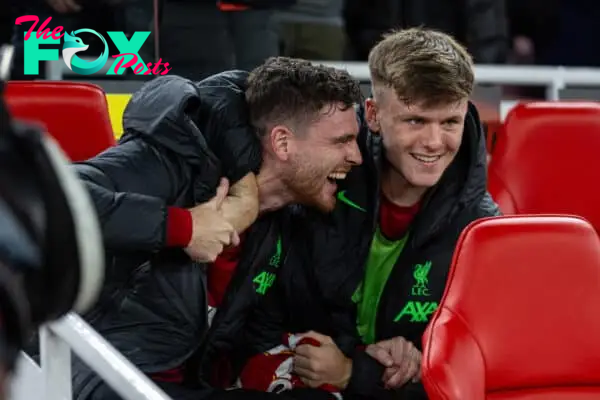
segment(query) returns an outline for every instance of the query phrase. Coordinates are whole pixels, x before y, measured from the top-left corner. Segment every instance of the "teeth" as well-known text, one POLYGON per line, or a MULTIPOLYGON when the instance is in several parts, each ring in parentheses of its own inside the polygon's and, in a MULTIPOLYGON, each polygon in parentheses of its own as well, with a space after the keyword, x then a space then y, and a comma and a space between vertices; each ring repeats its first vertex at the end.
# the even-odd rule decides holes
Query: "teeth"
POLYGON ((328 178, 335 180, 342 180, 346 178, 347 174, 348 173, 342 172, 335 172, 328 175, 328 178))
POLYGON ((430 156, 426 155, 411 154, 414 158, 422 162, 431 163, 438 161, 441 157, 441 155, 430 156))

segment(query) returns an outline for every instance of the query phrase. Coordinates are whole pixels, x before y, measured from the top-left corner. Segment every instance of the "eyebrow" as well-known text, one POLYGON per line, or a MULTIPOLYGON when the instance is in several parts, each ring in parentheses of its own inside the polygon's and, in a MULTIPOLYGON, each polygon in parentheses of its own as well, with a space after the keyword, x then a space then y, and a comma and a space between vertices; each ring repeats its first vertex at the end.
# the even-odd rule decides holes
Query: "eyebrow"
MULTIPOLYGON (((406 114, 398 115, 394 116, 394 121, 405 121, 411 119, 419 119, 424 121, 427 122, 431 121, 431 118, 426 116, 414 113, 412 114, 406 114)), ((462 115, 457 113, 458 114, 451 115, 443 119, 442 121, 456 120, 460 120, 462 117, 462 115)))
POLYGON ((356 138, 357 138, 358 134, 354 133, 347 133, 333 139, 333 141, 337 143, 341 143, 353 140, 356 138))
POLYGON ((398 114, 400 115, 395 115, 393 119, 394 119, 395 123, 397 121, 405 121, 411 119, 421 119, 426 121, 429 120, 428 118, 422 115, 416 114, 398 114))

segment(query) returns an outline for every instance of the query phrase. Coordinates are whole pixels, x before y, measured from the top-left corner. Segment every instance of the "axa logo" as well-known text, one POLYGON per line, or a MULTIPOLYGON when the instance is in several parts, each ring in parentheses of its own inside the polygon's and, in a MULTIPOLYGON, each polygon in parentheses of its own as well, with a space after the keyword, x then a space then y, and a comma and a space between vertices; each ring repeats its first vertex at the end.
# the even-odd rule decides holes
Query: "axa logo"
POLYGON ((406 316, 410 317, 410 322, 427 322, 430 316, 434 313, 438 306, 438 302, 432 302, 408 301, 398 315, 395 317, 394 322, 399 322, 402 318, 406 316))
MULTIPOLYGON (((25 33, 24 42, 24 74, 29 75, 39 74, 39 61, 58 61, 60 51, 56 48, 40 48, 40 45, 59 45, 63 38, 62 56, 66 66, 75 73, 86 75, 97 73, 107 64, 109 56, 109 45, 105 38, 94 30, 85 28, 70 32, 63 32, 64 28, 60 25, 51 30, 47 26, 51 21, 52 17, 48 17, 38 28, 39 17, 35 15, 24 15, 16 19, 15 24, 20 25, 26 22, 32 22, 31 28, 25 33), (99 38, 105 48, 94 61, 86 61, 76 54, 86 51, 89 47, 79 35, 83 33, 91 34, 99 38)), ((145 63, 139 54, 140 49, 150 35, 149 31, 136 31, 129 40, 124 32, 115 31, 106 33, 120 53, 112 56, 114 60, 106 75, 121 75, 128 68, 132 68, 135 74, 150 75, 166 75, 171 69, 168 62, 163 63, 161 58, 154 64, 150 62, 145 63)))

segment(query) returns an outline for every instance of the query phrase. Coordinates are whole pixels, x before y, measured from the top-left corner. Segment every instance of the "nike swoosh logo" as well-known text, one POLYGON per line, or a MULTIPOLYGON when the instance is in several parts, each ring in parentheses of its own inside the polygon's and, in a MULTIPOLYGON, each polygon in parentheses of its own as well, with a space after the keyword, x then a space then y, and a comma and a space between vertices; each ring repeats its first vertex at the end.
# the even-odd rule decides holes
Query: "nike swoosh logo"
POLYGON ((346 197, 346 189, 342 191, 338 192, 337 197, 338 200, 347 205, 363 212, 367 212, 366 211, 365 209, 346 197))

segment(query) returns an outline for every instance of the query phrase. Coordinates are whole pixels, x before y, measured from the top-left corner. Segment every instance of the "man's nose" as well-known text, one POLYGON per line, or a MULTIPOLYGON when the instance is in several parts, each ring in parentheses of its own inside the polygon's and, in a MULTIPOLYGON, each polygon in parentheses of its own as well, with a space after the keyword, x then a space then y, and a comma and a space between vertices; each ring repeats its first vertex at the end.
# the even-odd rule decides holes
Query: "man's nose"
POLYGON ((433 152, 440 150, 443 146, 443 136, 442 127, 438 124, 430 124, 424 128, 426 130, 423 137, 422 142, 426 149, 433 152))
POLYGON ((347 156, 346 161, 354 166, 356 166, 362 164, 362 157, 357 141, 353 141, 351 147, 350 145, 349 150, 347 156))

